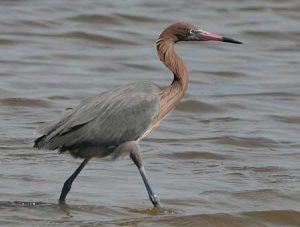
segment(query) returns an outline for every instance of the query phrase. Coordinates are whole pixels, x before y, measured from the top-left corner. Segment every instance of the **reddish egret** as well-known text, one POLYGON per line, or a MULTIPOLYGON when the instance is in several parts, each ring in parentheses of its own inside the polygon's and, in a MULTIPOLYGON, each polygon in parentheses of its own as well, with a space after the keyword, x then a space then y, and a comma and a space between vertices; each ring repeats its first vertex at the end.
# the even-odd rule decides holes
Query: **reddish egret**
POLYGON ((70 111, 60 120, 43 128, 43 135, 35 140, 34 147, 41 149, 48 149, 53 150, 57 149, 61 152, 68 151, 72 156, 83 158, 84 160, 72 175, 65 182, 60 195, 59 201, 64 202, 74 180, 92 157, 103 157, 110 156, 115 159, 122 154, 129 154, 132 160, 137 167, 141 175, 151 201, 155 207, 160 207, 159 198, 156 196, 147 179, 140 152, 139 141, 151 131, 158 126, 161 120, 165 117, 168 112, 172 110, 184 95, 188 85, 188 71, 184 61, 179 56, 175 50, 175 43, 181 41, 217 41, 240 44, 241 42, 230 38, 224 37, 207 32, 193 25, 186 23, 176 23, 166 28, 160 35, 156 42, 156 46, 159 58, 174 75, 173 82, 167 87, 160 89, 157 85, 150 82, 135 82, 83 100, 77 107, 70 111))

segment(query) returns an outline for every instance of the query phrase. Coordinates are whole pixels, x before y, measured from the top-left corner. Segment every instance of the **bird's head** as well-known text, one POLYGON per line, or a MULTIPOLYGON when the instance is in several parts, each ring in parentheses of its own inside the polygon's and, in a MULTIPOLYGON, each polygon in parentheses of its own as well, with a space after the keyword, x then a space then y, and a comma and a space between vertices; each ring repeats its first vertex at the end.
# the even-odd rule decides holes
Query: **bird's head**
POLYGON ((188 23, 184 23, 180 22, 181 23, 176 23, 168 27, 161 33, 160 38, 169 39, 170 39, 175 42, 184 41, 217 41, 233 43, 238 44, 242 44, 242 42, 229 38, 217 35, 203 30, 198 27, 188 23))

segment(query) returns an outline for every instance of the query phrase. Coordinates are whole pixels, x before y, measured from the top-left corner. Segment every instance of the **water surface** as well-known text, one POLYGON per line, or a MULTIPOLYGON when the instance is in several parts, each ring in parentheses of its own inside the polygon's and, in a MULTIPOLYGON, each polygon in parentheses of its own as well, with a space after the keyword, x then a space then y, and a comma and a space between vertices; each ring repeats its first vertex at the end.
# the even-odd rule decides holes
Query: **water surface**
POLYGON ((0 225, 5 226, 232 226, 300 226, 300 114, 300 70, 299 65, 300 53, 299 12, 300 6, 297 0, 279 1, 225 1, 106 1, 41 1, 30 0, 26 1, 0 1, 0 207, 0 225), (203 29, 243 41, 244 45, 208 42, 179 44, 176 49, 186 61, 190 70, 190 86, 184 99, 172 113, 141 143, 146 170, 164 208, 161 212, 152 209, 137 169, 128 157, 114 162, 94 159, 90 162, 75 182, 66 205, 58 205, 57 200, 63 183, 77 167, 81 160, 72 158, 67 154, 60 155, 53 151, 40 151, 32 148, 33 141, 38 135, 33 134, 34 128, 42 123, 56 119, 65 108, 75 106, 84 98, 136 80, 148 80, 164 86, 171 82, 172 76, 158 60, 155 50, 155 40, 163 28, 176 21, 185 21, 200 25, 203 29))

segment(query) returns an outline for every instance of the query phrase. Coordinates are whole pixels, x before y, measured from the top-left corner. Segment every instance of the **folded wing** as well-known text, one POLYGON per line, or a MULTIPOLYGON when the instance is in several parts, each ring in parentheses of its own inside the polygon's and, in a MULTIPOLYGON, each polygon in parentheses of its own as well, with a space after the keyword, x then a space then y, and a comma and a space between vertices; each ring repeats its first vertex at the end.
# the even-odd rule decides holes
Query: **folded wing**
POLYGON ((160 105, 159 100, 159 89, 157 85, 149 82, 136 82, 131 84, 114 89, 96 96, 90 97, 84 100, 75 108, 56 123, 47 127, 44 131, 44 135, 38 138, 35 142, 34 147, 46 149, 55 149, 66 150, 82 146, 88 147, 105 146, 116 146, 127 141, 131 141, 139 139, 150 126, 154 119, 158 114, 160 105))

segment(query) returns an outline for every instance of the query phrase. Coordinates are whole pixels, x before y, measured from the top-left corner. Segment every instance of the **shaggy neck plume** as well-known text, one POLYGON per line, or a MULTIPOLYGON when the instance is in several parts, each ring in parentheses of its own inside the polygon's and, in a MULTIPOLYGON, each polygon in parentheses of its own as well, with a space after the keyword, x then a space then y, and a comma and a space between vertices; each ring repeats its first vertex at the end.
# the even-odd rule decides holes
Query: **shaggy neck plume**
POLYGON ((172 83, 167 87, 162 90, 160 94, 160 108, 161 106, 160 112, 157 118, 157 123, 164 118, 167 113, 174 108, 177 103, 178 103, 185 93, 188 85, 188 71, 185 63, 180 56, 176 53, 175 48, 175 43, 179 41, 177 37, 170 31, 167 30, 161 34, 156 42, 157 53, 158 53, 160 59, 165 65, 168 68, 172 71, 174 75, 174 79, 172 83))

